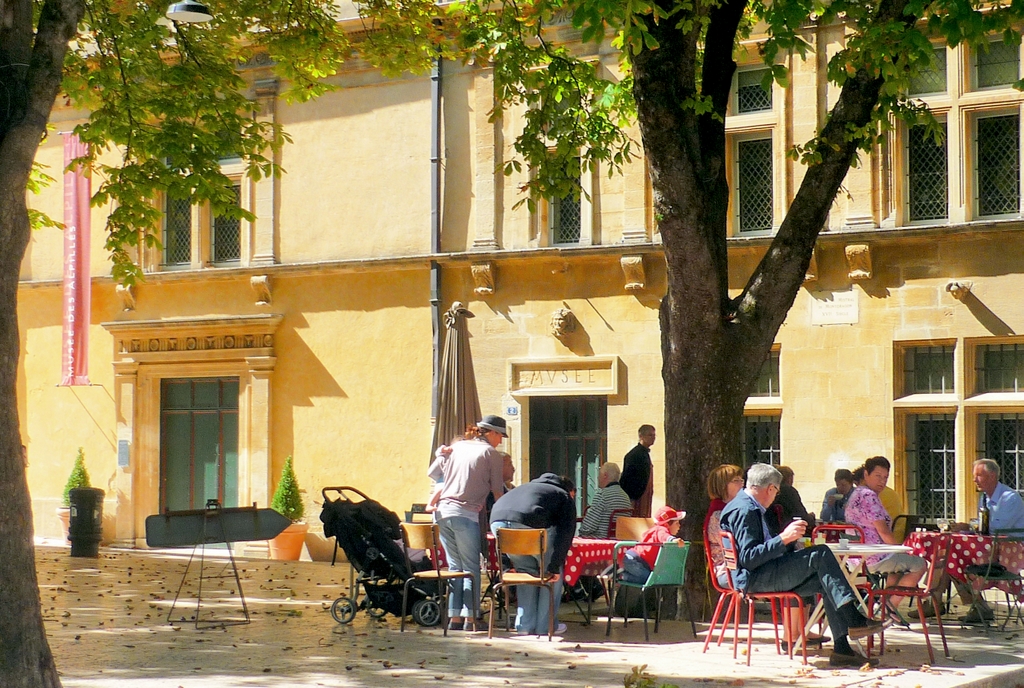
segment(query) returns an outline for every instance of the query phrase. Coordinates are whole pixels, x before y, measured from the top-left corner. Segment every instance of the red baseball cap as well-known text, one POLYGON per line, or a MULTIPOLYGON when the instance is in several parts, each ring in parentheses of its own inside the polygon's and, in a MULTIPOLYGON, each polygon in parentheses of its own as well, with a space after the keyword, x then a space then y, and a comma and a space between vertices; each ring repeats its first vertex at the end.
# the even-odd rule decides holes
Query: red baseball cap
POLYGON ((656 512, 655 517, 656 522, 660 525, 666 525, 672 521, 680 521, 686 517, 686 511, 678 511, 668 506, 663 506, 656 512))

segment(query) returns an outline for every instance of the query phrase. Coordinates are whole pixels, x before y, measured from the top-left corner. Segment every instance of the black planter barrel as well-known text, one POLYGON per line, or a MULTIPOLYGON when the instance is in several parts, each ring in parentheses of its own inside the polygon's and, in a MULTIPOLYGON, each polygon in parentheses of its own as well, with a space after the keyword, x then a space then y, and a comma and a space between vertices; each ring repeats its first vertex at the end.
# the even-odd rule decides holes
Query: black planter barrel
POLYGON ((97 557, 102 533, 102 514, 103 500, 105 493, 101 488, 75 488, 70 491, 70 510, 69 539, 71 543, 71 549, 70 556, 75 557, 97 557))

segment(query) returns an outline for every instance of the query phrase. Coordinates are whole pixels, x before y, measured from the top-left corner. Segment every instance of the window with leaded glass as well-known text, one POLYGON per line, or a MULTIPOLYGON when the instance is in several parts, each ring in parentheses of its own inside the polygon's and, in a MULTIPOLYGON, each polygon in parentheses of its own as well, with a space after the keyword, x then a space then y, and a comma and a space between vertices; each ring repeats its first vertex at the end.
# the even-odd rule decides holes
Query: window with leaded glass
POLYGON ((954 392, 953 372, 954 360, 954 346, 924 346, 908 348, 904 353, 904 394, 945 394, 954 392))
MULTIPOLYGON (((241 224, 239 218, 222 214, 213 216, 211 241, 212 247, 212 260, 216 263, 235 261, 240 260, 241 250, 240 232, 241 224)), ((241 186, 236 184, 231 187, 232 196, 236 204, 240 204, 241 198, 241 186)))
POLYGON ((561 198, 557 198, 550 202, 550 220, 551 240, 553 244, 578 244, 581 236, 581 203, 580 198, 570 195, 561 198))
POLYGON ((909 513, 932 518, 955 518, 956 471, 955 467, 954 416, 950 414, 937 415, 911 415, 907 417, 906 426, 907 490, 909 513))
POLYGON ((909 96, 922 95, 947 92, 947 75, 946 71, 947 61, 946 47, 934 48, 934 60, 929 67, 910 79, 909 88, 909 96))
POLYGON ((942 139, 938 142, 927 132, 926 127, 920 125, 910 127, 908 134, 908 192, 909 220, 916 221, 946 219, 948 215, 948 179, 946 133, 946 122, 940 124, 942 131, 942 139))
POLYGON ((1009 45, 1001 41, 995 41, 988 44, 979 48, 975 56, 976 72, 976 88, 989 88, 1010 85, 1019 79, 1019 47, 1015 45, 1009 45))
POLYGON ((177 198, 167 193, 165 197, 164 210, 164 265, 186 265, 191 263, 192 206, 189 198, 177 198))
POLYGON ((766 463, 777 466, 781 464, 780 416, 745 416, 743 427, 743 453, 744 467, 748 467, 754 463, 766 463))
POLYGON ((1024 490, 1024 414, 980 414, 978 418, 978 438, 979 442, 977 458, 987 458, 996 461, 1000 467, 1000 481, 1016 491, 1024 490))
POLYGON ((991 392, 1020 392, 1024 390, 1024 344, 999 344, 979 346, 976 355, 977 369, 976 373, 978 393, 991 392))
POLYGON ((760 231, 771 230, 773 226, 773 148, 771 138, 739 140, 737 144, 737 176, 736 193, 738 213, 738 226, 740 231, 760 231))
POLYGON ((763 365, 754 389, 750 396, 759 397, 780 397, 779 371, 780 353, 777 351, 772 351, 763 365))
POLYGON ((766 90, 763 86, 763 80, 769 72, 768 68, 739 71, 737 75, 737 110, 739 114, 769 110, 772 110, 772 94, 770 87, 766 90))
POLYGON ((1019 114, 1001 116, 978 118, 977 124, 976 160, 978 208, 979 216, 999 215, 1020 212, 1020 147, 1019 114))

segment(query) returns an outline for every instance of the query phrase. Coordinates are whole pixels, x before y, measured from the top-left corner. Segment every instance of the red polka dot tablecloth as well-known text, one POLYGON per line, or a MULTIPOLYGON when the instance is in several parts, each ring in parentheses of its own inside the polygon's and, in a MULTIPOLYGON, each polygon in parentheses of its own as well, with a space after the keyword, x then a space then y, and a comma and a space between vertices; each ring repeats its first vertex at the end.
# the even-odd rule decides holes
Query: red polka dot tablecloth
MULTIPOLYGON (((961 582, 968 582, 965 575, 965 567, 974 564, 986 564, 990 560, 994 538, 989 536, 961 533, 915 532, 908 535, 904 544, 912 548, 914 555, 927 556, 936 540, 948 538, 952 544, 947 569, 949 576, 961 582)), ((997 561, 1010 571, 1017 572, 1024 570, 1024 547, 1019 543, 1004 543, 999 544, 997 561)), ((1017 583, 1002 583, 994 587, 1016 594, 1018 598, 1024 599, 1024 589, 1017 583)), ((978 589, 983 585, 981 581, 974 579, 970 583, 978 589)))
POLYGON ((572 586, 582 575, 595 576, 603 572, 612 562, 613 550, 617 540, 606 539, 574 538, 572 545, 567 555, 563 573, 565 585, 572 586))

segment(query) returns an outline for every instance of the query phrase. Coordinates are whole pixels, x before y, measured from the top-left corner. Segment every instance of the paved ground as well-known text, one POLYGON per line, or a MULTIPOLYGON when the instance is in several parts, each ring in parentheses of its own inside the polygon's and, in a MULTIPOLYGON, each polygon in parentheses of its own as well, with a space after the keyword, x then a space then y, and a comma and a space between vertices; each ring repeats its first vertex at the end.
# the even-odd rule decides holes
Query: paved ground
MULTIPOLYGON (((878 670, 828 670, 826 655, 812 657, 809 668, 775 654, 768 624, 758 624, 751 668, 742 656, 736 661, 728 644, 701 655, 701 644, 693 641, 688 624, 670 622, 646 644, 641 623, 615 624, 610 640, 605 639, 603 622, 587 628, 564 606, 569 630, 558 643, 497 637, 489 641, 484 633, 443 635, 413 625, 400 635, 396 617, 376 622, 360 612, 352 625, 340 627, 327 612, 331 601, 347 588, 347 565, 242 560, 239 565, 253 620, 248 625, 202 630, 181 618, 194 614, 194 588, 187 582, 192 604, 175 609, 176 624, 166 618, 185 568, 188 555, 103 549, 98 559, 69 558, 67 548, 40 546, 36 558, 49 640, 66 687, 165 688, 363 686, 384 688, 438 685, 503 687, 622 686, 634 667, 644 665, 659 682, 635 685, 806 686, 885 688, 941 688, 958 685, 1024 687, 1024 629, 1015 625, 1004 634, 952 626, 948 633, 952 660, 944 659, 939 646, 937 666, 929 667, 922 637, 916 630, 887 632, 890 646, 878 670)), ((202 608, 225 619, 239 610, 228 592, 219 605, 202 608)), ((232 578, 204 584, 212 599, 235 586, 232 578)), ((219 561, 207 573, 220 571, 219 561)))

